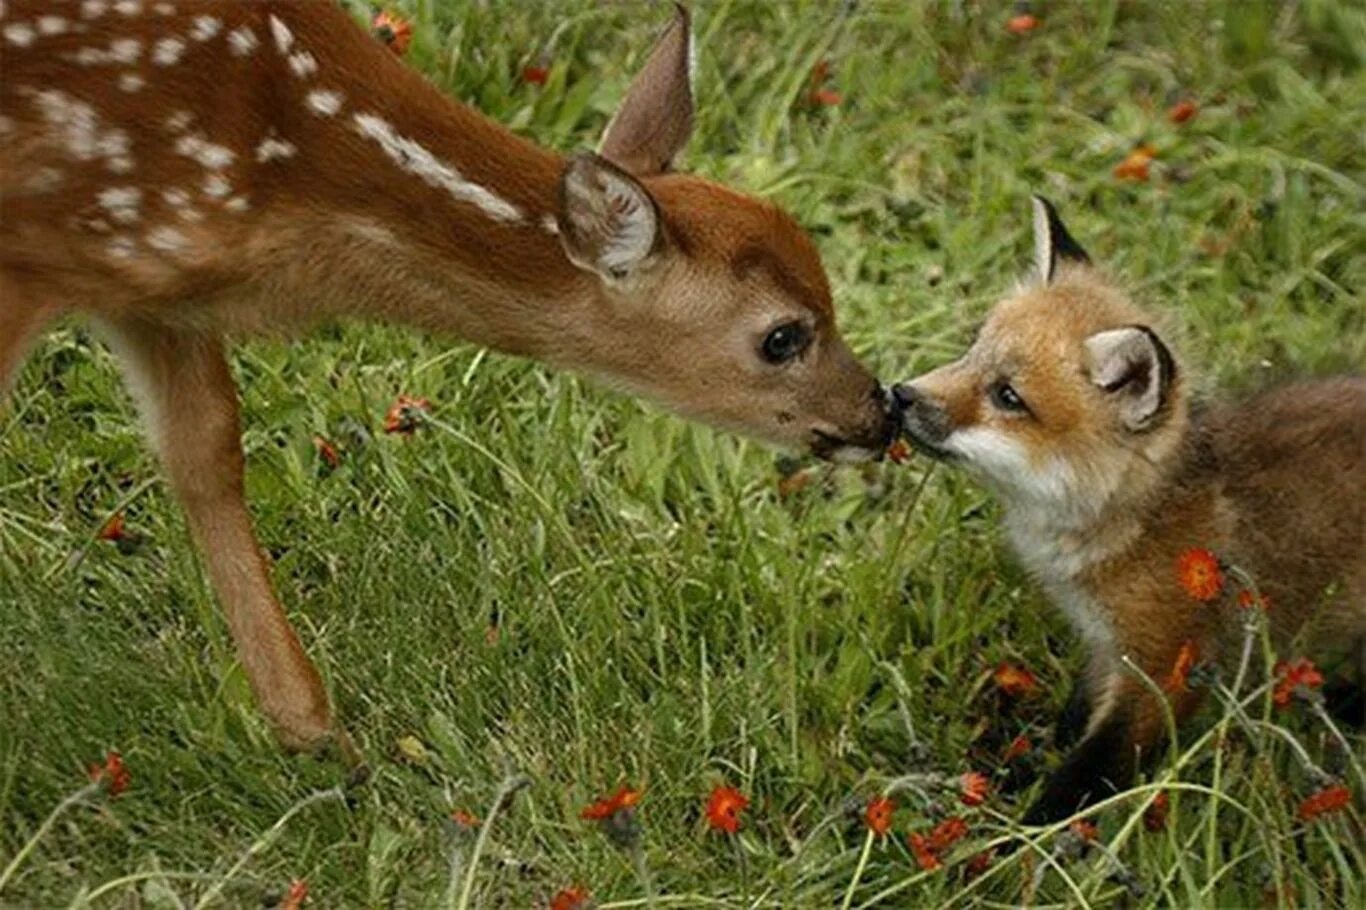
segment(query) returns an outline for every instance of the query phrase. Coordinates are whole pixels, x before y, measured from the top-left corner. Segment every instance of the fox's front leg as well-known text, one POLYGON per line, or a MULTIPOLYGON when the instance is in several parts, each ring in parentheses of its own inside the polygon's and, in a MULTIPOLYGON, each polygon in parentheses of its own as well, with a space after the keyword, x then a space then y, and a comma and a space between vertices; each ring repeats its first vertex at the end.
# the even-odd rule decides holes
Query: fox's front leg
POLYGON ((360 759, 343 731, 334 725, 325 688, 272 591, 265 561, 255 538, 244 499, 243 468, 236 390, 219 339, 144 322, 124 320, 109 323, 110 339, 122 363, 172 487, 185 511, 190 529, 223 610, 241 662, 255 697, 285 748, 312 751, 331 744, 339 746, 347 763, 356 767, 360 759))

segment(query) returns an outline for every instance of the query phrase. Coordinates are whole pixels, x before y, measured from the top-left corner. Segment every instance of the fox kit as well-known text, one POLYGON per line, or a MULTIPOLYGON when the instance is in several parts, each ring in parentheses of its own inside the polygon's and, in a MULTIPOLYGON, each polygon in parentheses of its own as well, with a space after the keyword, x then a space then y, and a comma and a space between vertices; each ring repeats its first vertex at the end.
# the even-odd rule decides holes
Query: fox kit
MULTIPOLYGON (((1366 647, 1366 377, 1334 378, 1286 386, 1237 404, 1205 408, 1195 405, 1182 367, 1144 314, 1095 268, 1046 200, 1034 199, 1037 281, 998 303, 965 357, 894 389, 906 432, 920 452, 968 468, 1000 497, 1012 547, 1077 629, 1088 650, 1088 667, 1078 689, 1088 715, 1082 737, 1024 818, 1033 825, 1063 818, 1131 781, 1141 753, 1151 753, 1164 731, 1163 709, 1144 682, 1119 660, 1125 655, 1155 681, 1166 679, 1184 646, 1193 645, 1202 660, 1236 661, 1239 622, 1227 598, 1198 602, 1181 587, 1176 568, 1181 553, 1203 547, 1252 575, 1269 604, 1273 637, 1283 646, 1303 631, 1316 658, 1342 654, 1360 675, 1366 647)), ((1171 699, 1178 721, 1195 711, 1199 694, 1181 686, 1171 699)))

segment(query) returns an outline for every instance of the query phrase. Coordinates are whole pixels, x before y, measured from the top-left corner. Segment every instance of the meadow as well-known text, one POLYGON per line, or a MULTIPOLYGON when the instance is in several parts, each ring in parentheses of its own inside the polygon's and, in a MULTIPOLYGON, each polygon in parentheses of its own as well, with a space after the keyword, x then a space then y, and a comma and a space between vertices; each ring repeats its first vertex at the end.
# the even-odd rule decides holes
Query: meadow
MULTIPOLYGON (((1212 704, 1137 788, 1088 815, 1097 831, 1056 826, 983 869, 972 858, 1009 835, 1043 772, 1059 760, 1050 735, 1081 660, 1072 634, 1005 549, 993 503, 974 483, 922 460, 857 468, 819 465, 695 426, 576 378, 443 339, 376 325, 329 326, 295 342, 249 340, 232 360, 243 395, 249 498, 283 601, 375 772, 366 785, 343 792, 337 763, 279 752, 255 709, 207 583, 107 352, 81 323, 66 322, 35 350, 0 422, 0 907, 275 906, 302 879, 312 907, 540 907, 578 883, 603 907, 1359 907, 1366 904, 1360 733, 1339 740, 1306 702, 1274 708, 1262 670, 1244 684, 1245 714, 1212 704), (620 785, 640 788, 638 864, 580 813, 620 785), (131 778, 119 796, 90 792, 33 840, 45 818, 115 748, 131 778), (702 806, 718 783, 749 798, 738 834, 710 830, 702 806), (967 834, 925 870, 906 839, 962 816, 967 834), (1296 809, 1331 776, 1355 790, 1356 804, 1307 822, 1296 809), (384 413, 401 393, 429 399, 432 412, 411 435, 384 432, 384 413), (869 830, 863 808, 884 792, 896 802, 888 836, 869 830), (989 777, 986 802, 964 806, 956 783, 969 770, 989 777), (1029 671, 1032 691, 1000 685, 1001 664, 1029 671), (124 517, 122 540, 99 539, 114 514, 124 517), (1169 793, 1165 821, 1146 810, 1158 791, 1169 793), (449 816, 456 809, 483 819, 473 831, 449 816), (1021 735, 1030 748, 1007 761, 1003 752, 1021 735)), ((1029 267, 1029 193, 1051 197, 1080 241, 1158 313, 1207 395, 1233 394, 1290 376, 1362 370, 1365 360, 1366 11, 1344 0, 1054 3, 697 1, 699 119, 685 167, 783 204, 813 233, 830 274, 844 334, 883 378, 901 379, 958 356, 987 307, 1029 267)), ((393 7, 414 24, 407 59, 449 93, 539 142, 566 151, 592 146, 668 13, 666 4, 553 0, 408 0, 393 7)), ((1200 671, 1212 691, 1233 675, 1228 667, 1200 671)))

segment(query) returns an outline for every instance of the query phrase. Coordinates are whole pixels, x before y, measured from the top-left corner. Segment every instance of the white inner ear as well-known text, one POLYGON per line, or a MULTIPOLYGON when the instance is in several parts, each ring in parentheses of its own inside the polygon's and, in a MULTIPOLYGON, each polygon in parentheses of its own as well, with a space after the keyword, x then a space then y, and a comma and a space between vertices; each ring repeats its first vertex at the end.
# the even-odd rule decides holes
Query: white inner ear
POLYGON ((1052 279, 1052 248, 1047 209, 1042 200, 1034 196, 1032 200, 1035 256, 1035 265, 1041 281, 1046 284, 1052 279))
POLYGON ((1103 389, 1118 392, 1124 395, 1120 405, 1122 419, 1131 430, 1142 429, 1159 407, 1162 386, 1161 363, 1152 341, 1144 331, 1133 327, 1100 332, 1091 336, 1084 343, 1092 382, 1103 389), (1135 370, 1146 367, 1146 378, 1142 385, 1119 389, 1113 388, 1135 370))
POLYGON ((565 215, 574 223, 574 236, 582 241, 582 248, 569 250, 577 261, 607 276, 619 276, 640 264, 654 248, 658 231, 655 209, 645 192, 635 181, 605 167, 591 168, 570 168, 565 177, 565 215))

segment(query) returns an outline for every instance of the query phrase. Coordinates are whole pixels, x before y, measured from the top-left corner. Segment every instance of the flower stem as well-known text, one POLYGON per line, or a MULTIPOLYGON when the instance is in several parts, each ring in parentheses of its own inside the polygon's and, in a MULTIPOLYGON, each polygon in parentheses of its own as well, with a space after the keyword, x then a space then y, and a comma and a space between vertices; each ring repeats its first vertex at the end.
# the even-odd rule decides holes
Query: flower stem
POLYGON ((1314 713, 1328 728, 1345 754, 1359 783, 1366 789, 1366 773, 1356 758, 1354 750, 1341 731, 1329 714, 1321 698, 1314 698, 1311 703, 1314 713))
POLYGON ((103 785, 102 780, 95 780, 69 795, 58 804, 24 845, 20 849, 0 874, 0 892, 2 892, 22 863, 65 811, 95 794, 103 785))
POLYGON ((642 888, 645 898, 645 907, 654 909, 657 905, 657 899, 652 878, 645 860, 644 851, 638 839, 632 846, 630 850, 633 868, 642 888))
POLYGON ((500 784, 492 804, 487 812, 484 823, 480 826, 477 838, 465 872, 463 884, 460 890, 458 903, 450 901, 455 893, 453 887, 447 892, 447 907, 453 906, 461 910, 468 910, 473 890, 474 881, 479 859, 486 845, 489 834, 503 805, 514 793, 530 784, 530 779, 523 774, 515 774, 505 778, 500 784))
POLYGON ((856 889, 868 862, 875 834, 871 829, 866 832, 865 841, 854 873, 841 904, 841 910, 850 910, 856 889))

